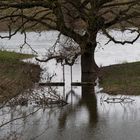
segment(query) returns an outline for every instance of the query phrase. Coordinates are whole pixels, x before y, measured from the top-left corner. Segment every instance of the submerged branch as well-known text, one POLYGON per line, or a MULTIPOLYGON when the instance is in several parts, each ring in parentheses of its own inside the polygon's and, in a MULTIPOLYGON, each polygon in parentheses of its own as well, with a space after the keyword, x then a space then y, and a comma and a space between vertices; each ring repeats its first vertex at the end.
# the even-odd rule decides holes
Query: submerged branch
POLYGON ((37 110, 26 115, 27 116, 18 117, 9 121, 4 123, 0 125, 0 129, 1 128, 6 125, 17 120, 21 120, 20 119, 24 118, 24 119, 34 114, 40 110, 42 108, 37 109, 37 110))

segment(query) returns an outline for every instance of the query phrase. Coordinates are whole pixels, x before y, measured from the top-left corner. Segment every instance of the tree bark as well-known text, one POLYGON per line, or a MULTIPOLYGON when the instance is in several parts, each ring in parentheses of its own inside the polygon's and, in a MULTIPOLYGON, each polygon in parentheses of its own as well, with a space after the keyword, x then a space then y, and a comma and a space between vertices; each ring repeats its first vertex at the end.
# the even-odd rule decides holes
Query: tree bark
POLYGON ((95 57, 95 53, 96 43, 97 45, 96 41, 92 41, 94 42, 88 42, 83 45, 85 46, 82 46, 81 51, 82 51, 81 60, 81 80, 82 82, 86 82, 95 83, 95 81, 97 77, 99 69, 95 61, 94 55, 95 57))
POLYGON ((96 38, 95 41, 91 42, 83 43, 81 46, 82 55, 81 56, 81 82, 83 82, 87 83, 87 85, 83 85, 82 88, 82 97, 85 98, 87 96, 95 93, 94 88, 95 84, 95 80, 97 79, 99 69, 95 61, 95 57, 94 59, 95 53, 95 49, 97 44, 96 42, 96 38), (93 85, 88 85, 88 83, 93 83, 93 85))

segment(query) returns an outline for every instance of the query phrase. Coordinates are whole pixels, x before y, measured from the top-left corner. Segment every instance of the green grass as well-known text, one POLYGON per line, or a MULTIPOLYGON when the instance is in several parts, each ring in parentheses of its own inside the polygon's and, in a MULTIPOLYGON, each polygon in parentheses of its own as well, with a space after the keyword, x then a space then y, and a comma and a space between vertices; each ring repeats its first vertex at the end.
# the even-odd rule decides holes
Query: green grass
POLYGON ((4 76, 3 75, 8 77, 9 78, 14 78, 18 73, 22 71, 23 67, 25 67, 25 64, 27 68, 27 64, 19 60, 30 58, 34 56, 34 55, 27 54, 23 54, 14 52, 2 51, 0 51, 0 67, 1 65, 0 72, 0 76, 4 76))
POLYGON ((140 95, 140 62, 136 62, 134 63, 130 63, 115 65, 105 67, 101 68, 101 78, 100 83, 101 85, 104 89, 104 91, 110 94, 114 94, 114 95, 118 94, 131 95, 140 95))
POLYGON ((41 68, 37 65, 23 62, 20 60, 33 57, 33 55, 23 54, 13 52, 1 51, 0 52, 0 102, 2 99, 2 101, 8 98, 10 98, 14 96, 24 92, 27 89, 31 88, 34 84, 34 83, 39 81, 40 75, 41 68))
POLYGON ((34 55, 27 54, 23 54, 14 52, 2 51, 0 51, 0 61, 8 61, 6 60, 11 61, 15 61, 23 59, 25 59, 33 57, 34 55))

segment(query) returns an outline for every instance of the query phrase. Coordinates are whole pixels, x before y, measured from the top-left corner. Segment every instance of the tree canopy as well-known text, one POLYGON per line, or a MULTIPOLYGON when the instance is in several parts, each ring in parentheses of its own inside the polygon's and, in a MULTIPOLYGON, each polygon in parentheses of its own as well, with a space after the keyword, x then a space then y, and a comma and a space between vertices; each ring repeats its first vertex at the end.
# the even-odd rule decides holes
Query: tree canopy
MULTIPOLYGON (((91 32, 95 34, 100 30, 109 38, 116 43, 122 43, 120 44, 129 43, 133 43, 133 41, 129 42, 130 41, 120 42, 116 40, 108 33, 107 29, 112 28, 118 28, 122 30, 126 30, 130 27, 139 34, 140 20, 140 0, 77 0, 73 1, 69 0, 0 0, 0 12, 1 10, 0 18, 0 22, 9 29, 9 37, 15 34, 19 30, 24 32, 24 30, 34 28, 32 29, 37 29, 34 27, 41 27, 44 29, 52 29, 60 31, 63 34, 72 38, 77 42, 81 39, 91 36, 91 32), (16 32, 13 32, 13 28, 14 30, 16 32)), ((135 41, 139 36, 139 35, 133 40, 135 41)))

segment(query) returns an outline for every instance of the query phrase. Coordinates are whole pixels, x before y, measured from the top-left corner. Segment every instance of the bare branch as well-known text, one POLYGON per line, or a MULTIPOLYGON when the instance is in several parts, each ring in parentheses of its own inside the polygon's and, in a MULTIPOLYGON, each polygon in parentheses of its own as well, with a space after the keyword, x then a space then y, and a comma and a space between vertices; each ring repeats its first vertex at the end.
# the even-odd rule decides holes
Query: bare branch
POLYGON ((134 31, 137 31, 137 36, 133 39, 130 41, 131 40, 127 41, 129 40, 121 41, 117 40, 108 33, 107 30, 104 29, 103 32, 109 39, 109 41, 105 44, 107 44, 111 41, 113 41, 115 43, 124 45, 125 44, 132 44, 136 41, 137 41, 140 36, 140 32, 136 30, 134 31))

